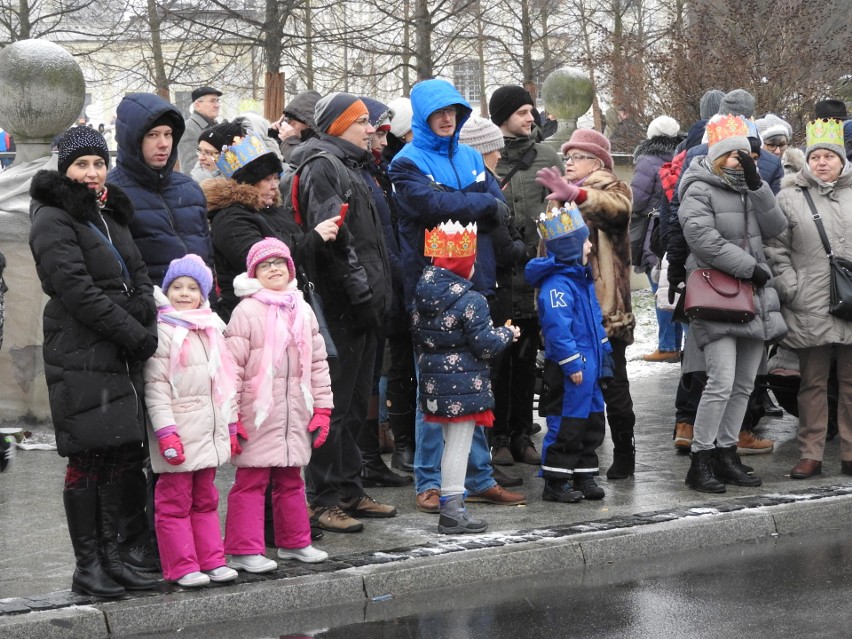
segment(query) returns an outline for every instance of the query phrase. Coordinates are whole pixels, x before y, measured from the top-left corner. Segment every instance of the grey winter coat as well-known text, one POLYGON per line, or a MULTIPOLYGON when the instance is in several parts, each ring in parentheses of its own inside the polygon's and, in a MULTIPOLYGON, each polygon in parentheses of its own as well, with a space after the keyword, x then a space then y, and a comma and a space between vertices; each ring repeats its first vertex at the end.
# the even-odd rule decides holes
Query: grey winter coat
MULTIPOLYGON (((764 254, 764 242, 783 233, 787 223, 768 184, 764 181, 759 190, 740 192, 732 188, 696 158, 683 177, 679 189, 681 204, 678 213, 684 236, 691 252, 686 262, 687 278, 695 270, 701 268, 714 268, 744 280, 751 279, 756 267, 770 272, 764 254)), ((747 324, 695 320, 690 323, 690 332, 699 348, 703 349, 707 344, 726 336, 731 336, 767 341, 781 339, 786 332, 786 326, 780 312, 778 295, 770 282, 754 292, 756 318, 747 324)))
POLYGON ((837 256, 852 260, 852 168, 848 164, 833 187, 818 180, 805 168, 795 176, 794 185, 782 189, 778 196, 778 204, 788 221, 788 226, 782 234, 768 243, 766 255, 775 277, 775 285, 782 303, 782 313, 790 330, 783 343, 790 348, 804 348, 832 344, 852 344, 852 323, 828 315, 830 277, 828 260, 802 189, 808 188, 824 226, 832 251, 837 256))
POLYGON ((194 112, 185 121, 185 131, 178 145, 178 156, 180 164, 180 171, 185 174, 190 176, 197 163, 197 157, 196 150, 198 146, 198 139, 202 132, 216 124, 215 120, 212 122, 199 113, 194 112))

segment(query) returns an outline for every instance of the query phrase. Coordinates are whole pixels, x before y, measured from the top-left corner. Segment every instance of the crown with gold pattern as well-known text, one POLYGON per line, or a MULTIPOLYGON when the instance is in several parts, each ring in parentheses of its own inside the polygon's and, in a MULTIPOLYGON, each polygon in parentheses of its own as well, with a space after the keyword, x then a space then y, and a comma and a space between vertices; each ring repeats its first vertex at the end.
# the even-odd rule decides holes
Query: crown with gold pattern
POLYGON ((818 144, 835 145, 840 147, 844 147, 844 126, 842 121, 835 119, 817 119, 806 124, 806 134, 807 146, 811 147, 818 144))
POLYGON ((425 230, 424 257, 445 257, 454 258, 475 257, 477 250, 477 225, 473 223, 463 226, 457 221, 442 222, 437 228, 425 230))
POLYGON ((750 133, 748 124, 742 116, 730 115, 715 116, 708 122, 706 127, 708 144, 711 146, 724 139, 737 136, 748 137, 750 133))
POLYGON ((578 207, 572 203, 570 207, 550 208, 546 213, 541 213, 536 223, 539 235, 543 240, 548 241, 566 235, 586 226, 578 207))
POLYGON ((216 166, 226 178, 230 178, 236 171, 244 167, 252 161, 263 155, 271 152, 258 135, 250 131, 245 137, 238 137, 234 138, 234 142, 231 146, 227 146, 216 162, 216 166))

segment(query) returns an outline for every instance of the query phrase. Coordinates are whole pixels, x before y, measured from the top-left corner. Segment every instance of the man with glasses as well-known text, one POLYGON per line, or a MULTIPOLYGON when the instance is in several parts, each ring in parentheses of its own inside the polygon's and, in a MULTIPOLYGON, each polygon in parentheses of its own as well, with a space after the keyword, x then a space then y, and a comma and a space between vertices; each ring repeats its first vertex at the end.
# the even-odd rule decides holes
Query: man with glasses
POLYGON ((206 86, 194 90, 191 95, 193 101, 192 106, 193 111, 185 121, 185 133, 178 146, 178 153, 181 172, 190 176, 198 160, 196 151, 197 147, 196 143, 201 133, 216 124, 220 109, 220 98, 222 92, 212 87, 206 86))

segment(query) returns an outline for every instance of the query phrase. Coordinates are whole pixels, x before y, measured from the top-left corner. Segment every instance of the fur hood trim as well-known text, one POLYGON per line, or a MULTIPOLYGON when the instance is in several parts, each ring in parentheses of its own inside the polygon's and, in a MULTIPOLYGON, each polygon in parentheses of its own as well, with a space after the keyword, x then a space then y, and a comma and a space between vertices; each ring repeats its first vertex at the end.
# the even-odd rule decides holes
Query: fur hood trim
POLYGON ((634 162, 641 156, 648 155, 671 158, 681 138, 660 135, 644 140, 635 148, 633 154, 634 162))
MULTIPOLYGON (((234 205, 241 205, 253 211, 257 211, 266 208, 262 202, 257 189, 252 185, 239 183, 232 179, 226 178, 216 178, 203 181, 201 186, 207 201, 208 211, 213 212, 234 205)), ((276 192, 276 200, 273 206, 279 206, 281 202, 280 192, 276 192)))
MULTIPOLYGON (((76 182, 54 170, 41 170, 36 173, 31 182, 29 193, 32 198, 45 205, 64 210, 80 222, 100 222, 99 208, 95 194, 83 184, 76 182)), ((107 183, 108 198, 104 209, 117 223, 127 226, 132 218, 134 211, 132 203, 123 191, 117 186, 107 183)))

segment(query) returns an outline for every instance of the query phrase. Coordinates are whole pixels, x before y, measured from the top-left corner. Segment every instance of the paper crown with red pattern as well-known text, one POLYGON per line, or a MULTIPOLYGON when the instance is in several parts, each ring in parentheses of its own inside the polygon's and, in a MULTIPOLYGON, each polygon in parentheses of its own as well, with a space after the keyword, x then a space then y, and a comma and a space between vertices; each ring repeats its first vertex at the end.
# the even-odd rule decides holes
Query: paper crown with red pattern
POLYGON ((464 226, 455 221, 442 222, 438 227, 425 230, 424 256, 435 258, 456 258, 475 257, 477 250, 477 227, 474 222, 464 226))
POLYGON ((745 137, 749 137, 749 129, 748 125, 743 117, 734 115, 714 116, 708 123, 706 127, 707 133, 708 144, 712 146, 724 139, 737 136, 745 137))

